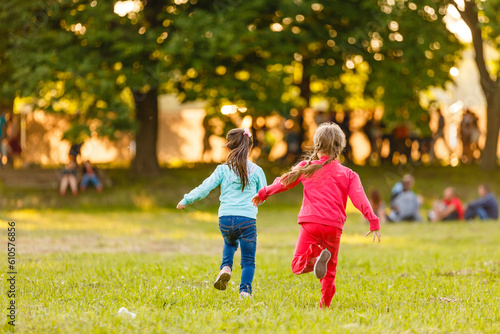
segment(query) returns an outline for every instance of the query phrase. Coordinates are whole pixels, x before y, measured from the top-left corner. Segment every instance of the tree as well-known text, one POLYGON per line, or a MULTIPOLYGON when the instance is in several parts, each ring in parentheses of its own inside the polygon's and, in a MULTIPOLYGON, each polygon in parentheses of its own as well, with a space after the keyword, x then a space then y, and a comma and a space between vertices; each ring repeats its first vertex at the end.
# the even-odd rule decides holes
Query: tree
POLYGON ((483 169, 492 169, 497 167, 497 149, 500 127, 500 79, 499 64, 497 60, 495 65, 488 68, 484 55, 483 45, 486 43, 498 49, 500 45, 500 23, 498 19, 498 14, 500 10, 500 2, 496 1, 481 1, 466 0, 462 8, 455 0, 449 3, 460 12, 461 16, 471 31, 473 45, 475 53, 475 60, 479 73, 481 87, 486 99, 487 105, 487 130, 485 147, 482 153, 482 160, 481 164, 483 169))
MULTIPOLYGON (((9 60, 6 56, 6 51, 10 46, 6 37, 0 39, 0 78, 2 78, 2 82, 0 84, 0 114, 6 111, 13 111, 14 102, 15 96, 16 84, 13 78, 13 67, 9 60)), ((8 32, 8 26, 7 22, 9 22, 3 11, 0 14, 0 36, 7 36, 8 32)), ((11 7, 14 3, 10 3, 11 7)))
POLYGON ((143 175, 156 174, 159 170, 156 151, 158 124, 158 113, 157 96, 167 75, 162 66, 162 61, 155 52, 159 43, 163 42, 166 31, 161 17, 164 1, 151 0, 129 12, 127 17, 120 17, 114 11, 114 2, 100 1, 80 1, 62 0, 49 2, 42 1, 24 2, 13 5, 2 3, 2 9, 7 17, 18 17, 18 26, 10 29, 9 41, 13 47, 6 54, 14 65, 14 76, 23 96, 36 96, 40 99, 39 106, 81 115, 78 119, 84 122, 84 126, 79 125, 80 131, 89 131, 90 123, 97 123, 96 131, 99 135, 113 138, 117 132, 131 130, 135 120, 138 125, 136 135, 136 156, 132 164, 133 170, 143 175), (67 101, 71 101, 78 106, 72 109, 67 107, 72 104, 67 101))
POLYGON ((12 32, 9 39, 13 46, 6 56, 15 61, 14 74, 23 95, 40 95, 50 107, 63 109, 61 101, 78 101, 78 112, 87 125, 98 120, 97 133, 110 136, 130 126, 132 113, 138 125, 136 158, 132 167, 137 171, 150 174, 159 171, 156 156, 157 114, 157 94, 174 90, 182 101, 204 98, 213 108, 229 103, 238 105, 254 116, 276 113, 289 117, 292 109, 297 111, 299 124, 304 110, 320 99, 329 101, 329 112, 379 103, 384 105, 387 119, 406 118, 411 121, 422 116, 423 111, 419 104, 419 92, 433 85, 440 85, 449 78, 448 70, 455 63, 453 55, 459 47, 452 35, 446 32, 438 4, 431 0, 424 0, 413 8, 403 0, 370 1, 366 0, 338 1, 315 0, 277 1, 207 1, 185 0, 165 1, 153 0, 131 2, 137 6, 120 17, 114 11, 114 3, 94 0, 61 0, 47 3, 43 1, 23 2, 13 6, 1 5, 9 17, 16 17, 30 29, 15 28, 29 32, 20 38, 12 32))
POLYGON ((405 1, 330 1, 304 0, 299 1, 263 1, 241 2, 216 8, 195 9, 176 20, 176 33, 173 40, 163 46, 168 54, 173 54, 172 61, 182 74, 175 86, 185 100, 203 97, 219 104, 243 102, 254 114, 268 114, 285 106, 284 116, 289 117, 288 111, 293 108, 299 111, 299 123, 304 110, 316 100, 329 100, 330 111, 361 107, 376 103, 384 104, 386 120, 395 123, 405 119, 419 125, 426 113, 419 104, 419 93, 431 86, 440 86, 450 79, 449 70, 454 64, 460 46, 457 39, 447 31, 443 19, 445 14, 433 0, 408 5, 405 1), (192 34, 192 20, 204 23, 192 34), (184 53, 175 55, 174 50, 183 47, 184 53))

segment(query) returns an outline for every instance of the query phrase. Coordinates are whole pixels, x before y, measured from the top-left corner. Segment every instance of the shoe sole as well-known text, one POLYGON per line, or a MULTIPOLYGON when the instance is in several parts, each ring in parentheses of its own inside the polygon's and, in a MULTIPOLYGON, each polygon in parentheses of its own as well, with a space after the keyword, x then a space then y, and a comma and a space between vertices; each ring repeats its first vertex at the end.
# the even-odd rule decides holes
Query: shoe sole
POLYGON ((214 288, 220 290, 226 290, 227 286, 228 283, 231 277, 232 276, 228 273, 222 273, 218 278, 214 284, 214 288))
POLYGON ((239 296, 240 300, 251 299, 252 299, 252 295, 250 294, 245 296, 240 294, 239 296))
POLYGON ((321 252, 321 253, 314 266, 314 272, 315 276, 319 279, 321 279, 325 277, 327 272, 327 264, 331 257, 331 253, 327 250, 326 249, 321 252))

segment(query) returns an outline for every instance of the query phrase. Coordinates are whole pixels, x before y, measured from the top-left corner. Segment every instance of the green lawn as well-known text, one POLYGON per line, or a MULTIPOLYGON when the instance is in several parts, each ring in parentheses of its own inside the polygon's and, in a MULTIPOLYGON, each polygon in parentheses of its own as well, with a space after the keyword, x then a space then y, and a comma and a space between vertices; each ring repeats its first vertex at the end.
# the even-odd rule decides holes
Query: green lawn
MULTIPOLYGON (((201 164, 188 168, 180 168, 164 169, 159 176, 152 178, 144 178, 138 177, 127 170, 119 169, 106 169, 106 173, 112 185, 106 185, 102 194, 97 194, 93 188, 75 198, 69 194, 65 197, 59 196, 57 189, 27 189, 23 187, 8 188, 1 184, 2 176, 0 172, 0 208, 5 210, 26 209, 69 209, 102 210, 117 209, 148 210, 175 206, 185 193, 202 182, 215 168, 216 164, 201 164)), ((404 174, 411 173, 416 177, 415 192, 422 195, 425 199, 424 208, 430 208, 433 200, 441 196, 445 187, 454 185, 460 198, 465 202, 477 198, 477 186, 482 183, 489 183, 494 193, 500 194, 500 168, 487 172, 480 170, 478 166, 444 167, 432 166, 428 167, 409 164, 405 166, 381 166, 377 167, 363 166, 349 166, 360 175, 364 187, 367 192, 371 189, 379 189, 388 204, 392 186, 401 179, 404 174)), ((271 199, 271 203, 283 205, 300 205, 302 198, 302 191, 300 186, 293 190, 271 199)), ((288 170, 290 166, 263 165, 269 184, 273 181, 275 177, 288 170)), ((201 208, 218 205, 218 189, 210 194, 208 199, 196 207, 201 208)), ((36 173, 36 169, 28 172, 36 173)))
MULTIPOLYGON (((167 209, 94 211, 78 209, 64 210, 22 210, 3 213, 2 221, 8 218, 17 221, 18 273, 18 313, 16 329, 18 333, 198 333, 222 332, 315 333, 359 332, 382 333, 500 332, 500 226, 498 222, 481 223, 419 224, 385 225, 382 230, 382 244, 372 244, 371 239, 363 237, 369 227, 351 208, 341 244, 337 281, 337 293, 329 310, 319 310, 320 286, 312 274, 294 276, 289 269, 299 228, 296 222, 298 207, 272 203, 262 206, 258 221, 258 244, 253 300, 240 301, 237 292, 241 270, 236 265, 231 283, 227 291, 217 291, 211 286, 218 272, 223 240, 218 232, 216 211, 213 207, 193 206, 182 212, 167 209), (122 306, 138 314, 136 319, 120 318, 117 313, 122 306)), ((0 308, 6 312, 7 298, 0 298, 0 308)), ((3 245, 6 241, 6 233, 2 233, 3 245)))

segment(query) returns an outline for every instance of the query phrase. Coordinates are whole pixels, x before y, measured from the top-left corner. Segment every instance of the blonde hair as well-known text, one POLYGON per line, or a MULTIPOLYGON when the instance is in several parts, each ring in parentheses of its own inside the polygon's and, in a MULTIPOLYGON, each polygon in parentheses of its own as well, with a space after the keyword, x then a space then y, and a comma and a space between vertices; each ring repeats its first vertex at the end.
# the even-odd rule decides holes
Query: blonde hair
POLYGON ((303 175, 307 178, 312 176, 317 171, 327 164, 339 157, 346 145, 346 138, 344 133, 338 125, 334 123, 321 123, 314 134, 313 141, 314 145, 312 150, 305 156, 306 164, 303 166, 294 166, 291 171, 284 174, 281 178, 281 183, 285 186, 293 184, 303 175), (321 164, 316 164, 312 165, 311 162, 317 155, 319 151, 330 157, 321 164))

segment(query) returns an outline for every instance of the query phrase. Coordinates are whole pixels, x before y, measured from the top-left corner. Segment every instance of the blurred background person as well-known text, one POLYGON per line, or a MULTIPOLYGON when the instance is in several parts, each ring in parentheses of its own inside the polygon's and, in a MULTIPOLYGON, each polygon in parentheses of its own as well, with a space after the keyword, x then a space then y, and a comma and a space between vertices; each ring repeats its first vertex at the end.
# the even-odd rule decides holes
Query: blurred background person
POLYGON ((466 205, 465 218, 467 220, 471 220, 477 217, 481 220, 491 219, 498 220, 498 202, 495 196, 491 191, 489 185, 483 184, 478 187, 478 192, 479 198, 475 200, 470 202, 466 205))
POLYGON ((14 165, 14 159, 21 157, 22 152, 21 141, 21 131, 20 126, 19 117, 17 117, 11 113, 6 114, 7 126, 7 148, 8 164, 12 166, 14 165))
POLYGON ((284 155, 284 160, 288 163, 292 163, 296 161, 298 156, 300 156, 301 152, 300 141, 301 143, 300 134, 300 129, 298 125, 294 122, 293 126, 289 129, 285 128, 285 141, 287 145, 287 152, 285 156, 284 155))
POLYGON ((98 175, 96 168, 92 166, 91 162, 88 160, 84 162, 82 172, 82 180, 80 186, 81 191, 84 191, 87 187, 90 184, 94 185, 98 192, 101 192, 103 188, 102 184, 99 180, 98 175))
POLYGON ((375 189, 370 192, 369 197, 369 201, 372 207, 375 214, 379 217, 380 223, 385 223, 387 220, 385 212, 385 204, 379 191, 375 189))
POLYGON ((6 119, 5 112, 1 112, 0 115, 0 166, 3 166, 6 161, 3 161, 7 159, 7 146, 6 131, 7 123, 6 119))
POLYGON ((74 196, 78 196, 78 189, 77 170, 77 166, 74 161, 70 160, 63 168, 61 172, 60 191, 61 196, 65 195, 68 184, 71 189, 74 196))
POLYGON ((372 158, 381 159, 381 155, 383 136, 383 130, 380 121, 375 119, 375 112, 372 112, 368 119, 363 127, 363 131, 366 135, 370 143, 370 148, 371 150, 368 159, 372 158))
POLYGON ((72 144, 69 151, 69 156, 70 160, 76 163, 77 163, 77 159, 79 155, 80 157, 81 152, 81 148, 83 145, 83 143, 72 143, 72 144))
POLYGON ((475 159, 474 152, 479 149, 478 144, 479 138, 481 134, 478 123, 478 118, 471 110, 467 109, 463 115, 462 119, 460 123, 459 131, 459 135, 461 139, 462 145, 462 161, 465 163, 472 163, 475 159))
POLYGON ((445 221, 462 220, 464 217, 464 211, 461 200, 458 197, 454 188, 452 187, 447 187, 444 191, 442 200, 435 201, 433 206, 433 210, 429 211, 428 217, 430 221, 434 222, 445 221))
POLYGON ((435 146, 437 141, 441 138, 447 150, 448 154, 449 155, 450 155, 452 151, 450 147, 445 138, 444 132, 445 124, 445 119, 441 108, 439 108, 438 110, 437 108, 438 118, 438 127, 436 131, 433 135, 431 149, 431 155, 432 159, 435 159, 435 146))
MULTIPOLYGON (((344 157, 346 162, 351 162, 353 158, 353 154, 352 147, 350 144, 350 140, 352 133, 350 125, 351 116, 350 114, 351 110, 346 110, 346 111, 336 114, 341 116, 341 121, 337 121, 338 124, 344 133, 346 138, 346 145, 343 154, 344 157)), ((338 120, 338 117, 335 118, 338 120)))
POLYGON ((418 222, 422 220, 419 211, 421 203, 421 199, 413 192, 413 189, 415 181, 413 176, 407 174, 403 176, 401 183, 402 188, 400 192, 397 189, 395 192, 393 188, 393 198, 391 202, 391 211, 387 217, 388 222, 414 221, 418 222))

